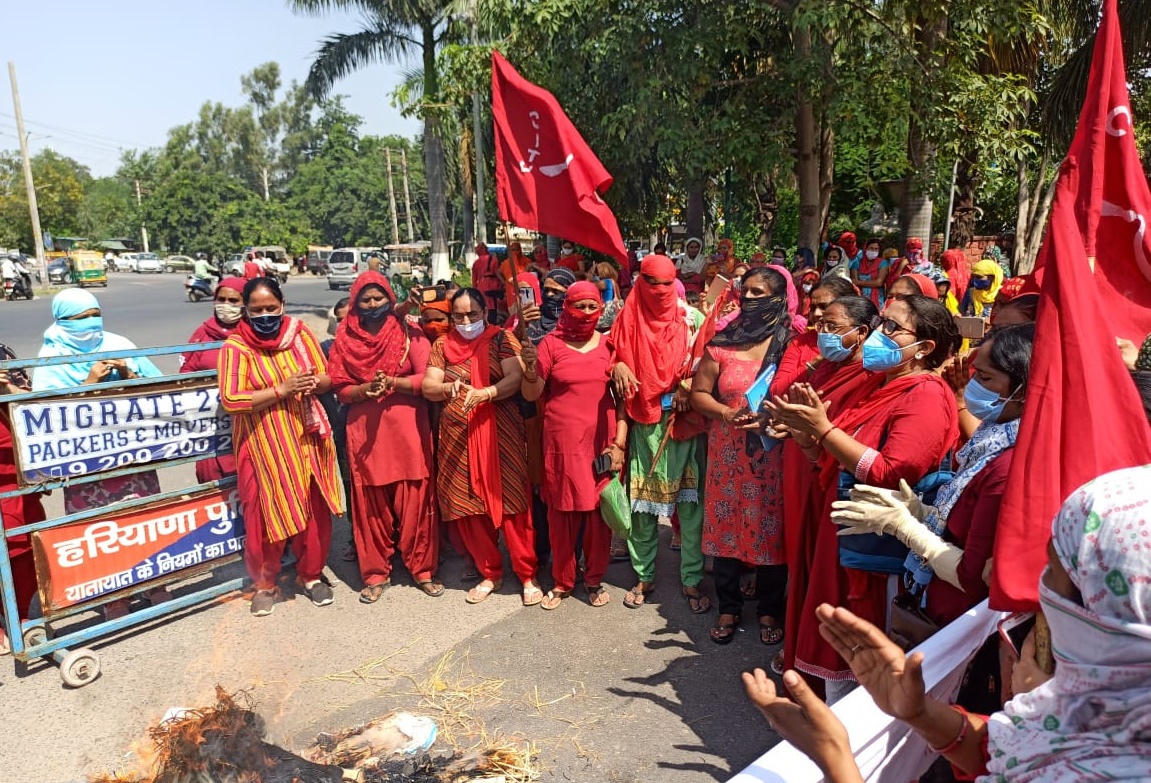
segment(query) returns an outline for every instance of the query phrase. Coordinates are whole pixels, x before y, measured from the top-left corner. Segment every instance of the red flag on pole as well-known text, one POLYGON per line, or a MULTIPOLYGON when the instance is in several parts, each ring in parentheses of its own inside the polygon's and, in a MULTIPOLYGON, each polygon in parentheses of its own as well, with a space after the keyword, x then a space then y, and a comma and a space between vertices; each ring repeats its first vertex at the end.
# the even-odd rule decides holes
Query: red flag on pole
POLYGON ((1065 498, 1079 486, 1106 472, 1151 462, 1151 435, 1139 397, 1116 347, 1117 335, 1140 342, 1151 330, 1151 240, 1146 231, 1147 216, 1151 216, 1151 195, 1135 148, 1115 0, 1104 0, 1086 99, 1067 160, 1063 164, 1040 261, 1041 290, 1033 358, 1023 418, 995 540, 991 607, 1003 610, 1034 610, 1037 606, 1037 582, 1046 563, 1051 521, 1065 498))
POLYGON ((497 197, 501 219, 522 227, 565 238, 624 261, 626 256, 624 243, 613 212, 599 196, 612 185, 612 177, 584 140, 551 93, 525 80, 502 55, 492 51, 492 85, 497 197))

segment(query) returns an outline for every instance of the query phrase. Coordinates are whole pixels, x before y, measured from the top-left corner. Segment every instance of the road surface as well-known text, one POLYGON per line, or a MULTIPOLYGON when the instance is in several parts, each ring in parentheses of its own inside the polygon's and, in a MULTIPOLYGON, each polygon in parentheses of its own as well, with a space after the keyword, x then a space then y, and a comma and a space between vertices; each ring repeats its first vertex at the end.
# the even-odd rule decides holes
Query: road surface
MULTIPOLYGON (((358 603, 358 570, 340 557, 349 538, 347 522, 338 521, 328 568, 336 587, 336 603, 319 609, 300 597, 278 605, 270 618, 252 618, 243 597, 220 601, 92 645, 100 654, 103 672, 98 680, 76 691, 63 686, 54 665, 38 661, 26 669, 0 657, 0 691, 6 746, 0 757, 0 781, 83 781, 88 774, 129 764, 146 731, 169 707, 210 704, 215 685, 248 690, 267 722, 270 739, 299 751, 320 731, 335 731, 401 707, 437 717, 433 706, 421 703, 420 686, 443 660, 450 660, 441 695, 480 687, 486 695, 468 708, 490 736, 510 735, 535 742, 545 781, 690 783, 727 779, 778 740, 742 694, 738 673, 753 666, 766 667, 776 649, 759 643, 752 603, 734 643, 723 647, 710 643, 707 632, 716 615, 692 616, 679 593, 678 556, 667 548, 670 529, 663 528, 657 590, 646 607, 633 611, 622 607, 623 594, 635 581, 628 563, 613 563, 604 582, 613 599, 605 608, 590 608, 581 589, 552 613, 521 606, 514 578, 482 605, 466 605, 461 561, 448 548, 440 574, 448 590, 439 600, 423 596, 399 564, 392 578, 398 583, 374 606, 358 603)), ((184 301, 181 275, 146 275, 112 274, 108 289, 93 289, 103 306, 106 327, 146 346, 182 343, 212 307, 184 301)), ((51 319, 48 299, 27 302, 0 302, 0 339, 23 356, 34 354, 51 319)), ((322 334, 326 309, 342 294, 328 290, 322 278, 293 278, 285 288, 290 313, 302 316, 322 334)), ((190 471, 167 470, 162 477, 165 488, 191 484, 190 471)), ((59 497, 48 499, 49 514, 59 513, 59 497)), ((159 361, 164 371, 175 371, 175 361, 159 361)))

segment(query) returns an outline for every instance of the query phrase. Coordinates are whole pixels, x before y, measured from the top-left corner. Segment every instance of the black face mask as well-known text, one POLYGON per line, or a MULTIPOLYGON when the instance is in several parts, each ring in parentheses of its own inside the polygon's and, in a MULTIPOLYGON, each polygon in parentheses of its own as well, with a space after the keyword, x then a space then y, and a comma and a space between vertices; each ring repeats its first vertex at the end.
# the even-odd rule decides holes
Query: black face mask
POLYGON ((361 319, 367 322, 378 322, 383 320, 391 312, 391 303, 389 302, 382 306, 375 308, 358 308, 358 312, 361 319))
POLYGON ((782 316, 786 302, 785 298, 776 296, 754 298, 742 297, 740 307, 743 316, 750 319, 762 319, 777 322, 782 316))
POLYGON ((565 292, 560 292, 549 289, 544 289, 543 294, 543 301, 540 305, 541 317, 549 319, 558 319, 562 311, 565 297, 565 292))

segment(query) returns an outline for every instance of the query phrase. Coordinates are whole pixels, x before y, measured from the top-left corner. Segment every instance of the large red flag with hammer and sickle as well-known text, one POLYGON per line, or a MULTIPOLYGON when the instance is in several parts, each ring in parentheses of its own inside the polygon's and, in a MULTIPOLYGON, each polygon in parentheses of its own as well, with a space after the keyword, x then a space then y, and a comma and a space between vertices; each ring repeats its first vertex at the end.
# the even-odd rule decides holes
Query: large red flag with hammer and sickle
POLYGON ((1151 462, 1151 435, 1138 394, 1117 350, 1117 336, 1141 343, 1151 330, 1151 241, 1146 226, 1151 213, 1151 194, 1136 151, 1123 56, 1116 0, 1104 0, 1087 92, 1075 136, 1059 175, 1055 200, 1035 273, 1041 289, 1033 358, 1022 422, 995 540, 990 606, 1006 610, 1035 610, 1038 580, 1046 562, 1051 522, 1066 497, 1083 484, 1106 472, 1151 462))
POLYGON ((551 93, 525 80, 502 55, 492 51, 492 106, 495 134, 497 200, 501 219, 521 227, 564 238, 625 261, 626 251, 617 222, 610 208, 599 195, 612 185, 612 177, 582 137, 551 93))

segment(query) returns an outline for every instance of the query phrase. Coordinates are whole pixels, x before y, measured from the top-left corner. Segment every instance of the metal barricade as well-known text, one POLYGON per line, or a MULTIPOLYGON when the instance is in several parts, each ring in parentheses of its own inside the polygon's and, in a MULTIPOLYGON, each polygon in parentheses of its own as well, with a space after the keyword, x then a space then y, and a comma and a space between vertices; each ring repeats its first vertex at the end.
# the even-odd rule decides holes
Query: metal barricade
MULTIPOLYGON (((14 658, 21 663, 50 656, 58 662, 64 683, 78 688, 99 676, 100 658, 91 649, 72 647, 200 605, 240 588, 244 579, 211 580, 184 595, 111 619, 103 618, 77 628, 58 629, 61 620, 158 588, 205 574, 242 558, 243 522, 235 492, 235 476, 127 500, 1 531, 0 540, 0 607, 14 658), (35 558, 40 611, 36 617, 20 621, 8 540, 28 534, 35 558), (95 560, 121 554, 135 547, 146 557, 143 564, 100 577, 95 560), (57 574, 86 564, 98 576, 80 584, 53 584, 57 574), (80 535, 59 541, 65 533, 83 531, 80 535)), ((0 494, 5 499, 98 482, 195 462, 231 450, 231 420, 219 409, 215 369, 153 378, 106 382, 64 390, 1 395, 0 402, 8 407, 17 467, 18 487, 0 494), (34 445, 33 438, 73 430, 83 434, 71 437, 73 444, 87 440, 105 455, 74 460, 65 470, 47 465, 47 444, 34 445), (118 422, 120 408, 135 416, 136 443, 124 448, 119 428, 109 436, 106 429, 109 416, 118 422), (162 418, 157 400, 166 396, 171 404, 162 418), (155 402, 151 413, 141 400, 155 402), (94 426, 96 415, 103 415, 101 426, 94 426)), ((195 353, 220 348, 221 342, 85 354, 84 361, 195 353)), ((75 364, 78 356, 0 360, 0 371, 75 364)))

